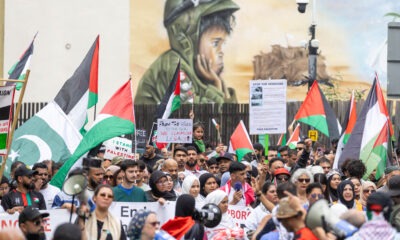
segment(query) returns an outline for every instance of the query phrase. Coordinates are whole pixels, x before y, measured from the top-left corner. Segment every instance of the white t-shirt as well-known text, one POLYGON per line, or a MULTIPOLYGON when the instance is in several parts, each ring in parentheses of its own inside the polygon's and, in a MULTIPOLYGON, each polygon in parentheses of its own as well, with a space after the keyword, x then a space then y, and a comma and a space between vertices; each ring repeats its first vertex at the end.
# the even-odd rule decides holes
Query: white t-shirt
MULTIPOLYGON (((228 196, 228 202, 231 202, 233 199, 233 197, 236 192, 236 191, 232 186, 228 196)), ((244 196, 244 192, 241 199, 241 200, 234 205, 237 206, 246 206, 246 202, 244 196)), ((243 188, 242 191, 243 193, 243 188)))
POLYGON ((60 191, 58 188, 49 184, 48 184, 46 188, 45 189, 41 189, 40 192, 43 196, 45 200, 46 204, 46 209, 51 209, 52 207, 53 201, 55 197, 60 191))

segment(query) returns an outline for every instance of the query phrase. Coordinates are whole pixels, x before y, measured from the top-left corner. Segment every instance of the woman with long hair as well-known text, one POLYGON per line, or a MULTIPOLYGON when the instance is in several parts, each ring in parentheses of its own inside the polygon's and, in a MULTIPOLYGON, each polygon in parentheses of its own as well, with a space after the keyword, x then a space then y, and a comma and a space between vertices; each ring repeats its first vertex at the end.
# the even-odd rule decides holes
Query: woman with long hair
POLYGON ((98 185, 94 192, 93 200, 96 205, 94 210, 90 215, 88 207, 84 203, 77 211, 79 218, 78 222, 83 232, 83 239, 87 239, 90 240, 94 239, 101 240, 99 239, 116 240, 125 240, 126 238, 124 230, 123 230, 121 221, 117 218, 113 216, 109 210, 109 208, 114 199, 112 187, 109 185, 102 185, 98 185))
POLYGON ((327 185, 325 193, 325 199, 331 203, 338 201, 338 197, 337 188, 341 181, 341 176, 339 172, 334 170, 331 170, 327 175, 327 185))

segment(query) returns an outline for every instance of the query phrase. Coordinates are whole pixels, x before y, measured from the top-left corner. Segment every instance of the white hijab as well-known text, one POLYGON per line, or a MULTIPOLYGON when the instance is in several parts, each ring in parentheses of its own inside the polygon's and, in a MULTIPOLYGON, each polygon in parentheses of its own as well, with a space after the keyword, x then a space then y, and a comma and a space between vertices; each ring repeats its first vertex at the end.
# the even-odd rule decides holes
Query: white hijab
MULTIPOLYGON (((190 194, 190 190, 193 184, 197 181, 198 184, 200 185, 199 179, 194 175, 190 175, 186 176, 182 184, 182 194, 190 194)), ((201 209, 203 206, 204 205, 204 201, 200 194, 200 193, 195 197, 196 207, 197 209, 201 209)))

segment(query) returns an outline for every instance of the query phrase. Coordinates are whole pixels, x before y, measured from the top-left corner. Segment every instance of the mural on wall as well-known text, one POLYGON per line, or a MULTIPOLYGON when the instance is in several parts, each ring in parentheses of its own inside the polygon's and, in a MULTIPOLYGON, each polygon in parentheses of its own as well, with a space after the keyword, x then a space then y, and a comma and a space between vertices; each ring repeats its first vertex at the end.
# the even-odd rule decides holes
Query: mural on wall
POLYGON ((174 0, 132 0, 131 5, 131 69, 136 89, 135 104, 152 104, 160 102, 172 78, 178 62, 181 61, 181 98, 184 103, 197 103, 248 102, 248 81, 252 79, 275 79, 286 78, 288 82, 287 100, 303 100, 307 92, 308 72, 308 49, 304 44, 309 41, 308 29, 311 23, 312 4, 316 2, 316 37, 320 43, 317 61, 317 78, 329 99, 347 99, 353 89, 362 94, 369 88, 373 78, 373 73, 377 71, 383 86, 386 86, 385 54, 382 54, 387 35, 387 24, 393 18, 383 16, 389 12, 395 12, 400 8, 400 4, 395 1, 358 0, 349 2, 344 0, 328 1, 311 0, 304 15, 298 12, 295 0, 254 0, 250 2, 245 0, 202 0, 196 1, 174 0))

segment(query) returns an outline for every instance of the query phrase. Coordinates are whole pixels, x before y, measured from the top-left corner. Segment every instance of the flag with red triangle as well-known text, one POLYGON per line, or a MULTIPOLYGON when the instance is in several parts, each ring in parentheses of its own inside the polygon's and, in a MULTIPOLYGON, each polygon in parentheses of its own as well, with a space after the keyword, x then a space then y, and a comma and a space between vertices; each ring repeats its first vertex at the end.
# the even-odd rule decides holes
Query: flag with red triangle
POLYGON ((297 142, 301 141, 300 140, 300 124, 297 124, 297 125, 292 134, 287 142, 287 146, 291 149, 296 149, 297 142))
POLYGON ((117 91, 106 104, 98 116, 90 129, 83 138, 73 154, 65 163, 53 178, 51 184, 58 187, 61 187, 68 173, 82 156, 90 150, 106 140, 125 134, 132 134, 135 130, 135 124, 134 109, 131 85, 131 80, 129 80, 121 87, 117 91))
POLYGON ((355 125, 357 119, 356 104, 354 93, 353 89, 349 104, 346 112, 345 119, 342 125, 343 127, 343 131, 341 136, 338 142, 334 160, 333 169, 339 169, 341 164, 339 164, 339 159, 343 149, 347 142, 352 132, 355 125))
POLYGON ((323 93, 319 87, 317 81, 314 81, 305 99, 300 108, 295 116, 295 120, 303 123, 313 127, 317 130, 331 139, 338 139, 340 135, 340 125, 337 120, 336 116, 333 110, 328 103, 323 93))
POLYGON ((287 134, 281 134, 278 140, 277 145, 278 146, 285 146, 287 144, 286 135, 287 134))
POLYGON ((149 144, 161 149, 167 146, 167 143, 157 142, 157 119, 168 119, 171 114, 175 111, 180 108, 181 103, 180 98, 180 61, 179 61, 175 71, 174 75, 168 88, 161 102, 158 106, 156 112, 156 118, 151 131, 149 144))
POLYGON ((231 136, 230 141, 229 148, 228 152, 235 153, 236 153, 237 157, 240 162, 244 156, 248 153, 250 152, 254 152, 254 149, 252 144, 248 133, 244 124, 242 120, 240 122, 231 136))
POLYGON ((382 140, 385 138, 393 135, 393 131, 382 90, 380 86, 378 78, 376 76, 370 91, 356 122, 351 135, 339 159, 339 166, 344 160, 349 158, 354 159, 361 159, 366 166, 367 170, 365 177, 366 177, 374 170, 385 165, 391 162, 387 160, 388 141, 382 140), (386 154, 383 154, 384 149, 386 149, 386 154))

